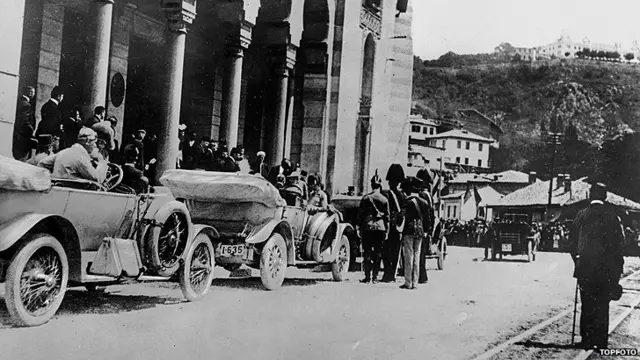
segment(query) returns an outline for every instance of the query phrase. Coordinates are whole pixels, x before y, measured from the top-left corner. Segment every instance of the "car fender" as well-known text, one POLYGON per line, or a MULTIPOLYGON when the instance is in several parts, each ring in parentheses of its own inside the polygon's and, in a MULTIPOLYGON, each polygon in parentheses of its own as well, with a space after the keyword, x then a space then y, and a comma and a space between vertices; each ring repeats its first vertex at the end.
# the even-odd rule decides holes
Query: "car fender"
POLYGON ((256 226, 253 228, 245 240, 246 244, 261 244, 267 241, 272 234, 276 232, 283 236, 287 247, 287 260, 288 264, 294 264, 295 258, 295 247, 293 243, 293 232, 290 224, 285 220, 274 219, 256 226))
POLYGON ((193 234, 194 234, 191 241, 197 237, 200 233, 203 233, 208 236, 214 246, 215 246, 215 241, 220 238, 219 232, 213 227, 208 225, 197 224, 194 224, 193 229, 193 234))
POLYGON ((338 255, 340 249, 339 248, 340 241, 343 235, 346 235, 349 240, 351 246, 355 240, 357 236, 356 232, 352 225, 345 223, 339 223, 337 233, 335 238, 332 243, 331 247, 325 251, 321 255, 320 253, 322 263, 329 263, 335 261, 338 255))
POLYGON ((55 237, 62 245, 66 253, 69 263, 69 279, 76 281, 80 280, 82 276, 82 259, 80 243, 76 229, 70 221, 61 216, 52 214, 47 214, 29 213, 16 218, 0 226, 0 252, 8 250, 20 240, 23 236, 32 231, 48 233, 55 237))
POLYGON ((312 257, 314 261, 319 262, 323 262, 323 258, 322 254, 326 252, 330 253, 335 244, 338 238, 337 236, 339 233, 339 225, 338 216, 332 214, 325 218, 312 236, 312 257), (335 226, 336 235, 331 239, 331 243, 324 251, 321 249, 325 236, 330 236, 329 229, 333 226, 335 226))

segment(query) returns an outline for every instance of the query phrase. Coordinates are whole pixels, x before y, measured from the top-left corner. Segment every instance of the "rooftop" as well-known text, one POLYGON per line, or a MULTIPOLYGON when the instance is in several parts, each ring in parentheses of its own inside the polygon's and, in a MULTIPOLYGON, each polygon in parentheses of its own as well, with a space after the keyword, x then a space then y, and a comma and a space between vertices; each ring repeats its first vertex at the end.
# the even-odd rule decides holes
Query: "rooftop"
POLYGON ((464 183, 518 183, 525 184, 529 182, 529 175, 520 171, 512 170, 508 170, 500 173, 484 174, 460 173, 449 183, 455 183, 459 184, 464 183))
MULTIPOLYGON (((533 206, 547 206, 548 202, 548 197, 549 181, 541 181, 518 190, 505 196, 493 206, 500 207, 533 206)), ((588 199, 590 189, 591 185, 585 181, 586 177, 571 182, 571 192, 565 192, 564 186, 557 187, 558 178, 555 178, 552 193, 552 205, 561 206, 571 205, 588 199)), ((620 196, 609 191, 606 201, 614 205, 630 210, 640 211, 640 204, 620 196)))
POLYGON ((494 189, 490 186, 486 186, 476 190, 480 198, 480 203, 484 205, 491 205, 496 204, 505 196, 494 189))
POLYGON ((430 139, 453 138, 458 138, 462 139, 478 141, 478 142, 493 143, 494 140, 475 134, 466 130, 454 129, 456 130, 452 130, 437 134, 428 136, 425 138, 430 139))

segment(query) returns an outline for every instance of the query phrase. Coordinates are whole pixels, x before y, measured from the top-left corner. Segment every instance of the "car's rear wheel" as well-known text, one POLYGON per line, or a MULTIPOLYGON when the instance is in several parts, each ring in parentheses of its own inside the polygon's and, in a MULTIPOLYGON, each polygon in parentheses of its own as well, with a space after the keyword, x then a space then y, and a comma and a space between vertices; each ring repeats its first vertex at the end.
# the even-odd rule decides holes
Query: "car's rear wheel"
POLYGON ((58 240, 49 234, 39 233, 25 238, 13 257, 8 269, 6 279, 6 291, 5 300, 8 311, 14 323, 19 326, 36 326, 46 323, 55 315, 61 304, 66 291, 68 279, 68 260, 65 252, 58 240))
POLYGON ((349 269, 351 254, 350 245, 349 240, 347 236, 343 234, 340 241, 338 245, 339 247, 338 254, 336 259, 331 265, 332 275, 334 280, 339 282, 344 280, 346 276, 349 269))
POLYGON ((181 289, 185 298, 189 301, 195 301, 201 299, 209 290, 214 275, 215 255, 212 243, 210 239, 206 234, 200 233, 195 238, 188 251, 183 265, 180 270, 180 276, 179 280, 181 289))
POLYGON ((443 270, 444 268, 444 262, 446 255, 447 248, 446 237, 441 240, 440 248, 438 249, 437 256, 437 264, 438 270, 443 270))
POLYGON ((284 280, 287 264, 287 249, 283 236, 277 233, 273 233, 262 249, 260 263, 260 270, 262 285, 268 290, 275 290, 281 287, 284 280))

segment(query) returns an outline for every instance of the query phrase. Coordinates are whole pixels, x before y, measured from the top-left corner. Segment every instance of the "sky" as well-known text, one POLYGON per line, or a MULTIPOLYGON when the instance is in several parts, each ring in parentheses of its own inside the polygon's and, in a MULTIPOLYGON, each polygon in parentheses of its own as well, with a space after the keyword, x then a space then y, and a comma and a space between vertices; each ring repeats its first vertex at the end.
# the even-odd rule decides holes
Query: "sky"
POLYGON ((412 0, 414 54, 424 59, 435 59, 447 52, 452 51, 459 54, 490 53, 502 42, 508 42, 517 47, 530 47, 544 45, 555 41, 563 34, 570 36, 573 41, 581 41, 586 37, 593 43, 621 43, 623 50, 631 49, 633 40, 640 40, 640 0, 536 0, 532 1, 516 0, 412 0))

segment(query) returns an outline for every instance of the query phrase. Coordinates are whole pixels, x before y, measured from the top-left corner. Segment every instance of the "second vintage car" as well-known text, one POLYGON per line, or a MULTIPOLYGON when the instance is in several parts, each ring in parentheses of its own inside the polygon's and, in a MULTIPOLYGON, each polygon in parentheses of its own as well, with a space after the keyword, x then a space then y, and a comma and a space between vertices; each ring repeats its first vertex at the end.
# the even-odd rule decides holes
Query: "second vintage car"
POLYGON ((243 264, 260 270, 262 283, 266 289, 273 290, 282 286, 287 266, 307 267, 322 264, 330 265, 334 280, 339 281, 343 280, 348 270, 350 261, 350 240, 355 238, 355 232, 351 225, 339 222, 340 214, 329 211, 312 214, 303 207, 288 206, 275 187, 260 176, 229 173, 182 170, 165 171, 160 181, 169 188, 174 196, 184 201, 194 222, 205 224, 215 228, 217 235, 214 243, 216 264, 231 271, 243 264))

